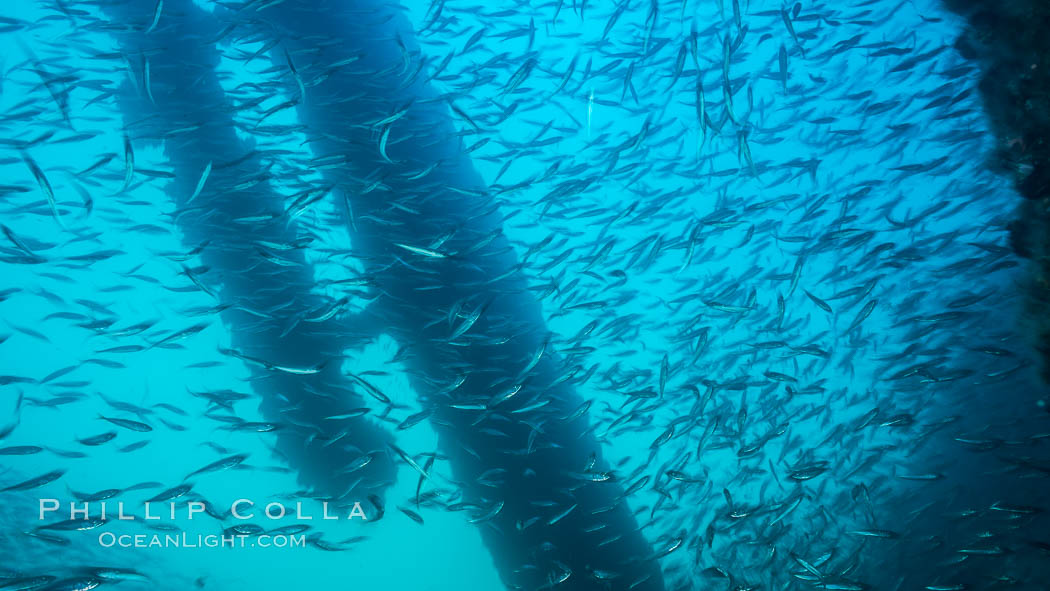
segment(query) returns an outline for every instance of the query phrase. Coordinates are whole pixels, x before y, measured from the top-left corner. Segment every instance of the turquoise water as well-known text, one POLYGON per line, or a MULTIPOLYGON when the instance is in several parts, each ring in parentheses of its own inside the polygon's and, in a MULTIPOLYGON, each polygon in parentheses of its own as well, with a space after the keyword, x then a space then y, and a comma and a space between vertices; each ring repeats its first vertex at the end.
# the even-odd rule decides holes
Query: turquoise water
MULTIPOLYGON (((469 3, 451 0, 398 7, 412 31, 401 74, 453 98, 447 114, 482 179, 524 280, 546 327, 544 355, 562 360, 569 385, 586 402, 585 428, 601 445, 613 486, 632 491, 623 501, 651 548, 665 588, 1043 588, 1046 580, 1047 524, 1040 508, 1047 470, 1045 393, 1024 327, 1025 263, 1009 249, 1007 227, 1017 200, 1007 176, 988 170, 995 140, 981 111, 976 69, 951 48, 964 23, 934 2, 845 2, 787 5, 777 2, 469 3)), ((236 138, 262 152, 268 187, 284 200, 289 243, 249 245, 279 257, 293 250, 314 280, 301 291, 337 303, 333 317, 347 327, 337 374, 419 467, 436 454, 418 498, 419 471, 383 447, 397 468, 394 484, 350 490, 372 519, 308 523, 311 543, 301 548, 105 548, 100 533, 169 534, 142 520, 77 531, 36 530, 39 500, 123 488, 117 497, 141 518, 142 502, 186 481, 221 512, 238 498, 286 503, 320 516, 322 495, 298 462, 277 451, 276 435, 298 428, 259 411, 259 386, 272 373, 227 351, 251 346, 249 336, 234 340, 221 285, 234 273, 249 285, 259 266, 200 269, 199 230, 187 230, 187 193, 201 183, 202 207, 222 203, 213 188, 234 148, 181 177, 160 142, 138 136, 150 109, 175 92, 154 76, 165 55, 124 52, 121 35, 169 36, 185 10, 204 10, 219 25, 268 18, 268 6, 165 3, 20 3, 3 7, 3 116, 0 369, 4 423, 14 426, 0 447, 38 446, 38 453, 1 455, 0 489, 60 469, 62 477, 39 487, 0 493, 0 590, 26 576, 82 577, 95 565, 136 570, 99 581, 125 587, 498 589, 504 587, 479 508, 449 511, 448 505, 477 502, 454 470, 439 421, 400 426, 439 399, 412 351, 432 346, 418 327, 354 324, 387 297, 366 278, 381 265, 355 241, 356 229, 372 223, 345 210, 378 197, 371 178, 332 189, 327 174, 346 165, 329 157, 300 109, 339 108, 315 99, 326 83, 308 51, 284 52, 262 28, 240 27, 205 48, 221 52, 217 79, 232 103, 236 138), (238 466, 187 475, 237 453, 247 456, 238 466), (369 395, 349 374, 366 377, 390 402, 369 395), (224 408, 204 395, 230 391, 239 399, 224 408), (139 112, 117 103, 119 87, 138 99, 139 112), (377 490, 387 509, 379 520, 367 495, 377 490), (40 167, 55 198, 52 206, 29 161, 40 167), (108 422, 99 415, 147 424, 151 431, 108 422), (133 24, 113 15, 129 8, 143 16, 133 24), (116 437, 97 446, 83 441, 111 431, 116 437), (297 201, 311 187, 321 199, 297 201), (279 423, 270 434, 252 423, 279 423)), ((398 280, 429 285, 428 259, 473 257, 447 237, 422 235, 411 245, 391 239, 404 262, 398 280)), ((371 130, 373 157, 397 165, 406 142, 397 119, 371 130)), ((180 511, 159 525, 204 535, 238 524, 180 511)), ((548 587, 627 589, 631 582, 580 571, 548 587)), ((302 320, 277 307, 255 317, 291 333, 302 320)), ((368 19, 368 5, 348 17, 333 0, 316 8, 333 19, 368 19)), ((443 311, 461 329, 475 306, 443 311)), ((200 131, 170 129, 169 150, 200 131)), ((306 522, 252 520, 266 530, 306 522)), ((535 504, 541 522, 553 518, 547 505, 535 504)), ((367 87, 343 89, 351 103, 367 87)))

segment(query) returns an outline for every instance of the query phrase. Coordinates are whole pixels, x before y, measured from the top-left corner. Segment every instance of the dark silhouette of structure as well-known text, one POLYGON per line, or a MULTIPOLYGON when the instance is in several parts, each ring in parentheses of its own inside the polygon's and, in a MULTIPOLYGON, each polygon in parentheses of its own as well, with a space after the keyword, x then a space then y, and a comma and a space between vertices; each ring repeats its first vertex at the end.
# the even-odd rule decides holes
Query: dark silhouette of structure
POLYGON ((590 430, 587 404, 574 390, 582 368, 565 366, 553 352, 539 305, 531 296, 512 247, 501 232, 501 211, 466 157, 450 120, 448 101, 427 87, 408 23, 392 7, 364 1, 327 2, 292 0, 224 11, 218 18, 204 14, 189 0, 166 0, 161 18, 151 27, 155 2, 106 5, 124 50, 133 59, 150 61, 152 101, 141 96, 124 100, 134 138, 161 140, 177 177, 169 189, 178 208, 175 219, 209 270, 193 276, 216 291, 237 352, 256 368, 255 384, 265 417, 277 426, 278 448, 308 485, 333 497, 382 488, 393 476, 388 434, 363 417, 329 426, 321 419, 360 406, 361 389, 338 372, 342 351, 358 343, 360 334, 382 330, 408 348, 414 388, 421 393, 466 500, 479 508, 474 516, 506 585, 519 588, 663 590, 660 568, 590 430), (349 198, 354 252, 366 262, 379 294, 362 317, 316 322, 332 304, 311 291, 312 271, 297 248, 276 252, 259 243, 295 245, 300 236, 268 182, 262 156, 236 137, 229 101, 216 78, 216 40, 242 26, 275 36, 274 63, 281 65, 313 150, 322 158, 340 157, 346 165, 321 171, 327 183, 349 198), (204 190, 190 203, 197 181, 210 162, 213 169, 204 190), (373 459, 363 469, 345 473, 366 454, 373 459))

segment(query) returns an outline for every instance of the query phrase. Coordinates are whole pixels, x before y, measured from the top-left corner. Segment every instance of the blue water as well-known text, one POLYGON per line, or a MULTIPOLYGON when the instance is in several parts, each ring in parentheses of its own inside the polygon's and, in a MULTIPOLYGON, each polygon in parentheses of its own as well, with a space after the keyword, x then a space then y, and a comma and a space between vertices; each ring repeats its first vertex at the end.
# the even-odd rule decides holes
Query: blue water
MULTIPOLYGON (((475 3, 447 0, 435 20, 431 3, 404 1, 432 88, 460 94, 454 119, 470 155, 499 204, 504 228, 553 334, 552 347, 592 376, 577 387, 609 463, 624 488, 645 474, 653 479, 626 501, 655 550, 682 536, 682 546, 659 560, 667 588, 817 588, 802 562, 840 579, 886 589, 963 585, 987 589, 1010 576, 1021 589, 1045 586, 1046 557, 1024 541, 1047 540, 1043 515, 991 509, 995 502, 1034 506, 1045 486, 1045 394, 1025 326, 1026 263, 1010 252, 1006 227, 1018 202, 1009 178, 988 169, 995 143, 977 91, 978 68, 951 49, 964 24, 934 1, 803 3, 790 35, 777 2, 728 3, 630 1, 607 32, 613 2, 475 3), (640 404, 630 393, 661 390, 661 401, 627 422, 616 422, 640 404), (791 480, 792 471, 815 463, 828 469, 810 480, 791 480), (521 85, 507 91, 512 76, 530 57, 537 63, 521 85), (958 551, 993 546, 1010 550, 1000 557, 958 551), (698 82, 711 126, 697 120, 698 82), (724 67, 733 88, 731 108, 722 89, 724 67), (893 531, 894 539, 858 535, 859 530, 893 531), (945 49, 910 66, 905 61, 940 47, 945 49), (698 69, 688 43, 695 29, 698 69), (740 450, 769 438, 756 454, 740 450), (871 316, 854 321, 870 301, 871 316), (857 427, 876 406, 877 418, 857 427)), ((364 536, 338 552, 312 547, 275 549, 102 548, 100 532, 155 533, 142 521, 62 534, 66 544, 35 538, 38 500, 152 482, 163 485, 121 495, 133 507, 222 456, 249 454, 244 466, 196 477, 194 491, 220 508, 239 498, 303 502, 313 516, 322 510, 273 450, 272 434, 224 430, 199 392, 240 391, 236 417, 261 422, 247 365, 218 351, 231 345, 228 329, 210 309, 216 303, 182 272, 184 245, 166 186, 169 166, 158 144, 134 143, 134 174, 126 191, 123 131, 129 123, 108 91, 131 75, 141 82, 143 65, 100 56, 120 49, 104 29, 45 3, 24 2, 0 10, 21 25, 2 34, 2 185, 0 221, 42 260, 26 264, 14 242, 2 243, 0 375, 30 378, 2 385, 1 415, 19 423, 0 446, 43 446, 41 454, 0 456, 0 489, 60 468, 64 476, 38 489, 0 493, 0 578, 29 573, 65 576, 78 564, 134 568, 152 579, 120 582, 125 588, 294 589, 498 589, 504 587, 477 528, 464 514, 423 506, 420 525, 396 507, 414 509, 418 472, 402 462, 382 520, 311 523, 328 543, 364 536), (107 348, 151 343, 203 320, 209 327, 171 347, 105 354, 107 348), (54 188, 56 219, 18 144, 52 133, 25 148, 54 188), (146 434, 108 423, 98 415, 145 421, 154 428, 146 434), (109 431, 117 437, 96 447, 77 441, 109 431), (120 402, 155 409, 149 417, 126 412, 120 402), (109 153, 115 157, 88 175, 76 175, 109 153), (150 327, 131 337, 119 332, 145 320, 150 327), (43 383, 42 378, 68 366, 72 371, 43 383), (40 67, 58 82, 41 83, 40 67), (173 404, 184 416, 152 405, 173 404)), ((234 113, 240 137, 270 151, 274 189, 290 196, 323 177, 294 108, 263 114, 296 94, 294 81, 274 66, 264 40, 234 35, 219 44, 223 88, 238 102, 255 99, 258 84, 284 82, 287 90, 234 113)), ((336 197, 321 200, 296 216, 319 292, 336 298, 356 292, 334 283, 363 271, 336 197)), ((343 370, 365 376, 392 400, 396 422, 424 409, 392 337, 378 333, 376 342, 349 352, 343 370)), ((434 428, 425 421, 396 433, 398 447, 418 454, 441 450, 434 428)), ((181 515, 170 524, 192 533, 217 533, 216 520, 181 515)), ((438 459, 430 473, 445 491, 457 488, 447 461, 438 459)), ((369 300, 354 295, 343 314, 365 309, 369 300)), ((368 397, 375 415, 390 410, 368 397)))

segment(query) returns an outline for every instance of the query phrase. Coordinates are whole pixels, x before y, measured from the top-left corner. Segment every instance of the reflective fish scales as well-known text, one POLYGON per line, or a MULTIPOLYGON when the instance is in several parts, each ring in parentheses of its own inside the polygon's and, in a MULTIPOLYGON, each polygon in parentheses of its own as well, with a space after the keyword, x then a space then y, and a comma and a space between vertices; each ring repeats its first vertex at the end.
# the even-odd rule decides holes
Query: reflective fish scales
POLYGON ((652 0, 511 2, 343 0, 43 0, 14 4, 0 13, 0 231, 0 590, 126 588, 322 588, 655 590, 724 589, 903 590, 1043 589, 1050 579, 1048 506, 1050 415, 1030 304, 1032 264, 1009 237, 1021 199, 1010 176, 987 164, 1004 146, 982 105, 981 63, 955 43, 973 25, 941 3, 652 0))

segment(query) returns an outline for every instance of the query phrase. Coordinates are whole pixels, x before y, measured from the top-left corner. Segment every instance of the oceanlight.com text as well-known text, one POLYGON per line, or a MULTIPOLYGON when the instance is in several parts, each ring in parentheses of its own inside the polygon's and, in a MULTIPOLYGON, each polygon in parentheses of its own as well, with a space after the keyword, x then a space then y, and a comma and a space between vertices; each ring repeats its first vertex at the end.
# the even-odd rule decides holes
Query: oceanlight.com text
POLYGON ((306 535, 223 535, 211 534, 207 535, 182 533, 176 534, 116 534, 106 531, 98 536, 99 545, 108 548, 116 547, 125 548, 184 548, 188 549, 203 548, 306 548, 306 535))

